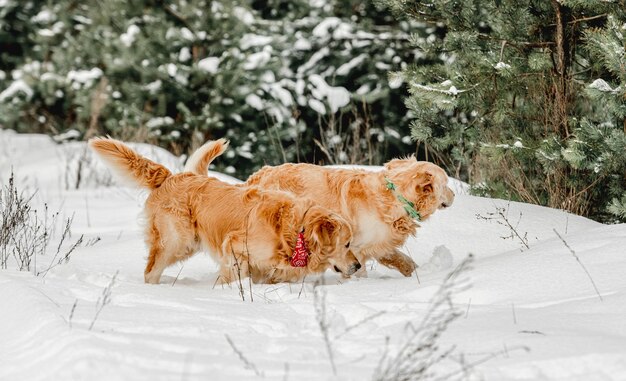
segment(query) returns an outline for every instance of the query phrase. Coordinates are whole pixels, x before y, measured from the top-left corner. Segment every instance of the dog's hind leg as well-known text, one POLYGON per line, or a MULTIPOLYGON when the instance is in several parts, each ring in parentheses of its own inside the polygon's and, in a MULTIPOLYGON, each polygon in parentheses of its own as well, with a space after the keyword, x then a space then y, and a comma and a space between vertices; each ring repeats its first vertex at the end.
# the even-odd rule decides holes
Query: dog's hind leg
POLYGON ((166 267, 164 264, 163 256, 164 258, 163 248, 157 243, 150 247, 150 250, 147 264, 144 273, 144 277, 145 283, 158 284, 162 273, 166 267))
POLYGON ((178 230, 172 220, 166 217, 158 218, 158 221, 152 221, 147 233, 147 243, 149 247, 149 255, 148 260, 144 274, 145 283, 158 284, 163 271, 169 266, 194 254, 197 250, 197 245, 190 232, 184 235, 179 233, 179 231, 190 231, 188 230, 178 230))
POLYGON ((249 276, 249 258, 246 251, 246 235, 245 231, 236 231, 228 234, 225 239, 222 245, 222 253, 220 257, 220 282, 225 284, 234 281, 239 281, 244 278, 249 276))

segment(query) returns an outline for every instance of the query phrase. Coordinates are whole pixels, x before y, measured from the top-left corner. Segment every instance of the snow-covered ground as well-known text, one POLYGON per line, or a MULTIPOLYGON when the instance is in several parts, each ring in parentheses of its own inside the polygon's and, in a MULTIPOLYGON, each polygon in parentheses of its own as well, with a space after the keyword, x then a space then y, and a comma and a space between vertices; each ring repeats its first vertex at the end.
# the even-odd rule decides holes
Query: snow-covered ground
MULTIPOLYGON (((431 308, 429 302, 452 269, 471 253, 476 257, 469 272, 465 273, 472 286, 454 293, 452 301, 461 314, 437 341, 442 349, 455 346, 453 354, 430 379, 438 379, 458 366, 458 361, 475 365, 469 379, 506 380, 626 380, 626 224, 607 226, 554 209, 459 194, 452 208, 435 213, 408 243, 406 250, 420 266, 416 277, 406 278, 377 264, 369 264, 369 277, 345 280, 330 272, 323 276, 325 285, 318 285, 320 278, 306 280, 303 284, 253 285, 250 290, 246 281, 243 302, 237 286, 214 286, 218 269, 206 254, 199 254, 184 264, 167 269, 159 286, 142 283, 146 254, 139 217, 145 192, 113 184, 100 163, 86 161, 81 171, 80 188, 76 190, 77 160, 85 149, 83 142, 57 146, 48 137, 0 131, 0 181, 5 187, 12 167, 20 187, 30 193, 38 190, 32 202, 40 206, 46 201, 52 211, 59 210, 62 218, 73 215, 72 241, 84 234, 84 243, 100 238, 96 244, 79 246, 66 263, 54 267, 44 276, 14 269, 0 270, 0 380, 250 380, 254 379, 319 380, 370 380, 383 354, 392 354, 431 308), (334 376, 316 311, 325 306, 324 320, 336 371, 334 376), (96 317, 98 301, 117 273, 110 289, 110 301, 96 317), (563 237, 580 262, 553 230, 563 237), (501 211, 514 228, 507 227, 501 211)), ((180 160, 159 149, 139 144, 139 150, 173 168, 181 168, 180 160)), ((45 271, 53 259, 57 241, 53 240, 48 254, 37 258, 37 271, 45 271)))

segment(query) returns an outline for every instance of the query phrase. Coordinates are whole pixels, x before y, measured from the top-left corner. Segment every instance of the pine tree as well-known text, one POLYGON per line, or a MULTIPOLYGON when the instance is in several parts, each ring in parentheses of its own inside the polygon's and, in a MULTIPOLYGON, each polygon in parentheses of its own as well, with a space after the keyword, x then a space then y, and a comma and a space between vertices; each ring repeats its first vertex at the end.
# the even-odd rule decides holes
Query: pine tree
POLYGON ((0 78, 0 126, 26 132, 36 131, 81 138, 97 134, 106 134, 127 140, 145 140, 165 146, 177 153, 184 153, 208 139, 225 137, 231 140, 231 149, 216 164, 223 170, 243 177, 265 164, 277 164, 285 161, 350 162, 377 163, 389 157, 410 153, 415 148, 408 136, 408 119, 401 100, 407 91, 397 83, 388 83, 387 72, 417 59, 407 33, 414 25, 408 22, 398 22, 389 14, 357 1, 258 0, 181 0, 164 2, 159 0, 105 1, 29 1, 5 0, 0 9, 0 21, 4 26, 0 42, 13 44, 11 50, 3 51, 0 78))
POLYGON ((414 115, 411 133, 424 149, 459 176, 469 180, 483 193, 559 208, 610 222, 609 212, 624 221, 626 182, 626 3, 622 0, 604 1, 577 0, 543 1, 435 0, 427 4, 415 1, 387 0, 382 2, 399 14, 442 28, 440 38, 415 39, 416 46, 426 55, 433 58, 434 65, 423 66, 414 65, 396 74, 409 83, 410 97, 406 104, 414 115))

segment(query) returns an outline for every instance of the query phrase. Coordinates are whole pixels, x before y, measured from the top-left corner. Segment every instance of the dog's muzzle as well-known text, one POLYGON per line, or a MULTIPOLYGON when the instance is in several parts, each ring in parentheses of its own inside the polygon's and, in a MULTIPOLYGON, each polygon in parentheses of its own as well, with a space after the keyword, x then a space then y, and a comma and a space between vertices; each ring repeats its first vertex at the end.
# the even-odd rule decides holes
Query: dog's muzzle
MULTIPOLYGON (((362 266, 360 266, 362 265, 358 262, 351 264, 350 266, 345 273, 347 275, 351 275, 358 271, 362 266)), ((335 265, 334 268, 335 271, 343 274, 344 272, 339 268, 335 265)))
POLYGON ((351 275, 358 271, 362 266, 361 265, 359 262, 356 262, 351 265, 348 271, 348 275, 351 275))

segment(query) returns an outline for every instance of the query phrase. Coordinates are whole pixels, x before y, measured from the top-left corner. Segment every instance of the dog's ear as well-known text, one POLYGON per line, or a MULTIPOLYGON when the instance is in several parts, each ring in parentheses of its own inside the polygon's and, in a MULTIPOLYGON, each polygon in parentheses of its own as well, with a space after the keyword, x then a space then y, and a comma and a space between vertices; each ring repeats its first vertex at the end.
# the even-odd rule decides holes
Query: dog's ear
POLYGON ((326 214, 320 216, 313 221, 312 225, 312 235, 315 241, 322 247, 329 246, 335 243, 336 237, 338 233, 341 228, 341 224, 334 218, 330 214, 326 214))
POLYGON ((252 187, 250 187, 244 192, 243 197, 243 201, 246 202, 250 202, 255 201, 261 198, 261 193, 258 188, 252 187))
POLYGON ((385 169, 389 171, 394 171, 398 169, 415 163, 415 159, 416 160, 414 156, 410 156, 410 157, 403 159, 393 159, 390 161, 384 164, 385 169))
POLYGON ((416 186, 416 191, 424 193, 433 193, 433 187, 434 177, 432 173, 427 170, 418 172, 414 176, 414 182, 416 186))
POLYGON ((293 205, 285 202, 274 202, 268 210, 266 217, 270 225, 276 232, 278 234, 282 236, 285 230, 293 227, 289 223, 293 218, 292 214, 294 214, 293 205))

